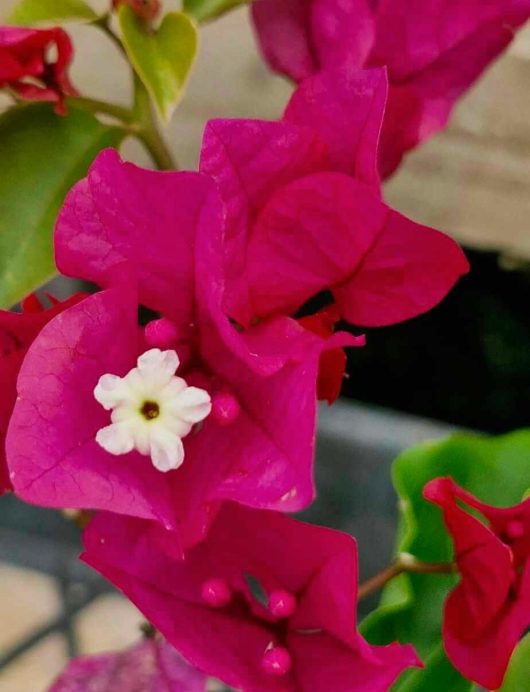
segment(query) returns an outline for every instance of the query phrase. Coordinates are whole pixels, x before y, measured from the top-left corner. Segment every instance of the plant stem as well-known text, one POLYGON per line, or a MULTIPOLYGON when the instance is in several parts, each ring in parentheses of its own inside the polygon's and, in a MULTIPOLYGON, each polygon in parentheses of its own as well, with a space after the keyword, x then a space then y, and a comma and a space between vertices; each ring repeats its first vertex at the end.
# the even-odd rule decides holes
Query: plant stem
MULTIPOLYGON (((177 170, 178 166, 167 146, 159 130, 147 90, 133 69, 134 99, 134 106, 132 110, 113 104, 93 99, 77 97, 69 99, 69 103, 92 113, 106 114, 118 120, 126 131, 140 139, 148 151, 157 167, 161 170, 177 170)), ((110 15, 106 14, 94 23, 112 40, 122 53, 125 53, 122 43, 110 26, 110 15)))
POLYGON ((99 113, 108 115, 129 126, 134 122, 134 114, 130 109, 111 103, 95 99, 84 97, 68 97, 68 104, 81 109, 95 114, 99 113))
POLYGON ((135 133, 142 142, 152 157, 155 163, 160 170, 177 170, 178 166, 167 146, 159 131, 147 90, 137 75, 134 73, 134 112, 135 120, 139 126, 139 130, 135 133))
POLYGON ((153 160, 159 170, 178 170, 178 166, 155 125, 153 128, 145 128, 135 133, 143 143, 153 159, 153 160))
POLYGON ((108 13, 93 22, 94 25, 99 27, 110 39, 118 48, 122 54, 126 54, 124 48, 120 39, 113 30, 110 25, 111 15, 108 13))
POLYGON ((456 572, 456 565, 453 563, 430 563, 419 561, 413 556, 407 553, 401 553, 394 562, 380 572, 361 584, 358 591, 358 601, 376 592, 385 586, 391 580, 403 573, 442 574, 450 574, 456 572))

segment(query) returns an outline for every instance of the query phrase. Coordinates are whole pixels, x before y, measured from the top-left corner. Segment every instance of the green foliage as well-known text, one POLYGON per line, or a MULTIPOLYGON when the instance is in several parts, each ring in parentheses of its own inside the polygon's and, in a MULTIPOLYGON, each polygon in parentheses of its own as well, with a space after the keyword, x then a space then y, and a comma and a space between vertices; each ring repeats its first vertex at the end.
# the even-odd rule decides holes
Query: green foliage
POLYGON ((514 653, 512 658, 503 684, 498 692, 523 692, 530 689, 530 634, 528 634, 519 644, 514 653))
POLYGON ((428 692, 432 691, 449 692, 469 692, 473 687, 471 683, 463 678, 454 668, 448 660, 443 650, 443 646, 440 643, 425 660, 425 668, 412 671, 401 678, 393 687, 393 692, 428 692))
POLYGON ((167 122, 183 95, 186 83, 197 52, 198 39, 196 26, 186 14, 174 12, 166 14, 157 30, 152 30, 140 20, 129 6, 124 5, 120 9, 118 15, 122 40, 127 54, 139 77, 149 92, 162 118, 167 122))
POLYGON ((8 17, 8 23, 21 26, 30 26, 42 23, 57 23, 71 21, 75 21, 90 22, 96 20, 99 16, 82 0, 20 0, 15 6, 8 17))
MULTIPOLYGON (((422 489, 430 479, 441 476, 452 476, 455 481, 484 501, 493 505, 507 506, 519 503, 528 488, 530 449, 530 431, 521 431, 509 435, 498 437, 484 437, 472 435, 456 435, 442 442, 419 445, 401 455, 393 465, 393 480, 400 499, 401 520, 399 530, 398 552, 409 552, 421 560, 429 562, 448 561, 452 559, 452 545, 443 523, 440 509, 422 499, 422 489)), ((385 644, 393 640, 412 643, 427 664, 425 670, 408 673, 393 688, 400 692, 433 692, 445 690, 470 690, 472 686, 456 672, 446 658, 441 647, 441 626, 443 603, 448 593, 458 579, 455 575, 406 574, 393 581, 384 589, 379 608, 366 618, 362 626, 363 633, 372 643, 385 644)))
POLYGON ((212 19, 240 5, 248 3, 250 0, 184 0, 184 10, 196 18, 200 22, 212 19))
POLYGON ((70 187, 85 174, 89 165, 100 150, 108 146, 118 146, 124 135, 120 129, 104 125, 87 113, 70 108, 68 117, 57 117, 49 104, 29 104, 9 110, 0 117, 0 253, 0 307, 10 307, 55 274, 52 246, 52 232, 58 211, 70 187))

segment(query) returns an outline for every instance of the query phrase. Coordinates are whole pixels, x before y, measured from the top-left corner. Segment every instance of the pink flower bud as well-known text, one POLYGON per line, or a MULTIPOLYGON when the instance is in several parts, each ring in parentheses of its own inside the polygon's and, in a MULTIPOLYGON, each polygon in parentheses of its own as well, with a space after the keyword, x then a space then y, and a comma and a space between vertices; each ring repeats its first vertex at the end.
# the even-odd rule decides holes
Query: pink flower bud
POLYGON ((231 394, 227 392, 219 392, 213 396, 212 405, 212 416, 217 422, 223 425, 232 423, 238 416, 240 412, 240 406, 236 398, 231 394))
POLYGON ((507 523, 506 527, 505 532, 508 538, 513 541, 520 539, 525 533, 525 528, 523 523, 521 520, 513 519, 507 523))
POLYGON ((215 608, 221 608, 229 604, 232 598, 232 591, 229 585, 224 579, 217 578, 213 578, 203 582, 201 590, 201 596, 204 602, 208 605, 215 608))
POLYGON ((292 659, 288 650, 283 647, 273 647, 266 650, 261 661, 261 667, 268 674, 276 676, 282 676, 288 673, 292 667, 292 659))
POLYGON ((296 598, 288 591, 279 590, 271 593, 269 597, 269 603, 268 603, 270 612, 277 618, 288 618, 295 612, 297 605, 296 598))
POLYGON ((178 335, 175 325, 169 320, 165 318, 150 321, 145 327, 144 332, 147 345, 151 347, 155 347, 163 349, 168 348, 174 344, 178 335))

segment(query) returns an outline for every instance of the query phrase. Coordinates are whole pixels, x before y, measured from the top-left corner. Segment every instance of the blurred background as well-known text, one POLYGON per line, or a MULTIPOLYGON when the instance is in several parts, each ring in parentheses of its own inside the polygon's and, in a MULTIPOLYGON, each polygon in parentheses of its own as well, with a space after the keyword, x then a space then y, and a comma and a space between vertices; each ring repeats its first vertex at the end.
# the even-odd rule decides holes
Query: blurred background
MULTIPOLYGON (((332 412, 322 409, 318 461, 320 496, 308 518, 344 529, 359 537, 362 576, 373 574, 389 560, 394 539, 396 506, 388 469, 395 455, 417 441, 440 437, 459 427, 499 433, 529 424, 530 406, 530 138, 530 26, 458 106, 450 127, 411 155, 386 187, 387 200, 401 212, 450 234, 464 245, 473 269, 444 302, 430 314, 394 327, 369 332, 367 348, 352 352, 343 397, 332 412)), ((0 692, 43 692, 71 655, 120 648, 137 639, 142 618, 134 608, 78 563, 78 530, 58 514, 25 507, 8 497, 0 499, 0 610, 7 625, 0 629, 0 692)), ((271 74, 258 55, 245 7, 202 28, 199 56, 185 97, 165 136, 182 168, 196 168, 204 122, 211 117, 278 118, 293 88, 288 82, 271 74)), ((83 94, 128 105, 131 89, 127 67, 111 42, 98 30, 87 26, 70 27, 76 50, 72 80, 83 94)), ((141 164, 149 165, 148 157, 138 144, 127 143, 123 155, 141 164)), ((0 0, 0 19, 9 12, 13 0, 0 0)), ((92 1, 94 9, 105 10, 107 1, 92 1)), ((178 4, 164 0, 165 8, 178 8, 178 4)), ((54 284, 58 294, 67 289, 63 284, 54 284)))

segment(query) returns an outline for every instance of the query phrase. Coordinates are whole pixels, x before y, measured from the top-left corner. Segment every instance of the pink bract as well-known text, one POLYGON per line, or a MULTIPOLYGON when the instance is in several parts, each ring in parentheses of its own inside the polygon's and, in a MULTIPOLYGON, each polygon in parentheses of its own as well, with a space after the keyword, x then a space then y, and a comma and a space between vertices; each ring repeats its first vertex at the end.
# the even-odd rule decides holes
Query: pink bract
POLYGON ((384 647, 370 646, 356 631, 357 559, 355 541, 345 534, 301 523, 277 513, 247 509, 232 503, 225 503, 204 542, 187 552, 185 561, 169 557, 152 541, 146 540, 146 522, 123 517, 98 515, 86 531, 84 560, 120 588, 140 609, 149 620, 191 663, 231 685, 247 692, 386 692, 402 670, 420 664, 412 647, 395 644, 384 647), (267 601, 273 595, 290 596, 290 609, 273 615, 267 601))
POLYGON ((376 168, 378 139, 385 102, 386 80, 384 70, 361 71, 345 67, 339 71, 324 71, 307 82, 292 99, 281 122, 242 120, 213 120, 206 126, 201 157, 201 170, 216 178, 227 212, 227 227, 224 247, 227 284, 224 306, 229 315, 242 324, 250 324, 255 317, 295 313, 306 301, 326 288, 330 290, 343 318, 359 326, 383 326, 419 315, 436 305, 468 269, 467 261, 454 241, 435 230, 413 222, 388 207, 381 199, 376 168))
POLYGON ((500 689, 512 652, 530 624, 530 499, 510 508, 496 508, 483 503, 461 488, 451 478, 439 478, 428 483, 423 491, 426 499, 440 506, 444 515, 444 520, 455 546, 455 558, 461 578, 460 582, 447 599, 444 612, 443 635, 446 652, 455 667, 467 678, 488 689, 500 689), (476 511, 485 519, 486 523, 469 513, 468 508, 476 511))
POLYGON ((12 488, 6 463, 4 445, 5 438, 9 422, 17 396, 16 383, 21 364, 30 345, 47 322, 82 299, 83 295, 79 294, 64 302, 55 302, 49 309, 44 309, 38 299, 33 296, 24 302, 22 312, 18 313, 6 311, 0 311, 0 382, 2 393, 0 400, 0 494, 12 488))
POLYGON ((206 692, 206 676, 191 666, 168 644, 162 640, 147 639, 124 651, 103 654, 96 656, 87 656, 74 659, 51 687, 48 692, 113 692, 206 692))
POLYGON ((222 500, 229 499, 259 507, 296 511, 310 503, 314 496, 313 467, 318 366, 322 352, 358 342, 346 333, 322 337, 307 330, 292 319, 280 317, 265 321, 245 331, 236 330, 221 310, 223 282, 221 267, 222 220, 213 182, 204 176, 184 173, 155 173, 122 163, 114 151, 100 154, 89 174, 70 194, 57 225, 56 247, 60 268, 109 287, 50 321, 27 354, 18 381, 19 396, 8 432, 7 453, 16 493, 26 501, 48 506, 107 510, 158 521, 166 528, 179 528, 185 545, 202 537, 222 500), (181 467, 164 475, 155 469, 148 458, 135 451, 114 457, 96 443, 96 433, 110 423, 110 414, 94 399, 94 389, 103 373, 123 376, 135 366, 138 355, 153 347, 176 349, 181 361, 177 374, 211 394, 215 411, 184 440, 185 460, 181 467), (137 302, 163 315, 165 328, 152 321, 145 331, 138 328, 137 302), (139 299, 133 277, 139 276, 139 299))
POLYGON ((56 112, 62 115, 66 114, 65 97, 78 94, 69 79, 68 70, 73 57, 73 47, 68 35, 61 28, 41 29, 33 29, 18 27, 0 27, 0 88, 10 87, 21 100, 48 101, 54 103, 56 112), (53 47, 57 50, 57 56, 54 62, 48 62, 48 52, 53 47))
POLYGON ((272 69, 301 81, 324 68, 386 66, 389 72, 390 86, 389 105, 384 123, 380 161, 383 176, 393 172, 406 152, 445 126, 456 102, 479 77, 485 69, 511 42, 515 32, 530 16, 530 0, 409 0, 348 0, 256 0, 251 8, 261 48, 272 69))

